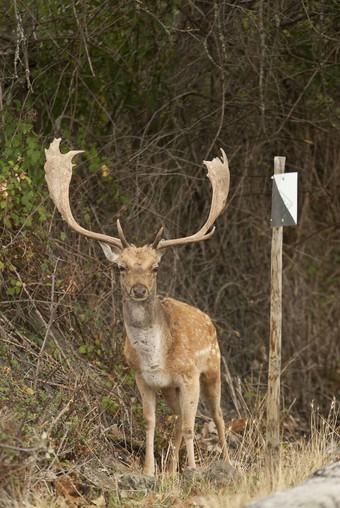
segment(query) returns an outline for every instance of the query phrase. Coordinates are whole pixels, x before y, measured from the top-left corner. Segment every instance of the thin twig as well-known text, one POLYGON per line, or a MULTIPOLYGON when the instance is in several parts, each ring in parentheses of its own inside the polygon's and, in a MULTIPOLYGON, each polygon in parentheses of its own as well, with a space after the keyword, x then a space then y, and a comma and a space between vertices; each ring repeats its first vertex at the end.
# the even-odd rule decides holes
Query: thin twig
POLYGON ((259 5, 259 21, 260 43, 260 60, 259 83, 260 108, 261 120, 263 132, 266 132, 265 125, 265 107, 263 86, 264 80, 264 65, 266 53, 266 41, 265 43, 266 36, 264 28, 264 22, 263 15, 264 17, 263 8, 263 0, 260 0, 259 5))
POLYGON ((34 390, 36 390, 38 378, 40 373, 40 369, 41 361, 50 333, 52 325, 54 321, 56 308, 56 304, 54 303, 55 283, 55 276, 59 258, 57 258, 54 269, 54 271, 51 277, 52 282, 51 287, 51 298, 50 315, 46 330, 45 335, 39 354, 36 367, 36 371, 34 377, 34 385, 33 383, 34 390))
POLYGON ((7 449, 24 452, 30 453, 38 450, 42 448, 37 446, 35 447, 30 448, 22 447, 18 447, 13 445, 5 444, 0 443, 0 448, 7 449))
POLYGON ((241 410, 234 386, 229 368, 224 356, 222 356, 222 361, 224 366, 225 372, 225 378, 229 388, 230 394, 239 417, 241 417, 241 410))
POLYGON ((73 12, 80 32, 84 47, 87 58, 92 76, 95 77, 96 75, 93 68, 90 56, 87 45, 87 43, 84 31, 80 22, 78 16, 76 9, 74 0, 72 2, 73 12))
POLYGON ((16 0, 13 0, 14 9, 16 21, 16 35, 17 37, 16 42, 16 46, 14 60, 14 74, 17 79, 18 77, 18 62, 20 62, 20 46, 22 46, 23 53, 24 57, 25 73, 27 86, 28 90, 33 91, 32 84, 30 80, 30 72, 28 58, 27 43, 27 39, 24 33, 23 24, 21 16, 18 9, 16 0))
POLYGON ((42 200, 26 218, 24 222, 18 231, 8 244, 7 244, 1 248, 6 249, 15 243, 19 238, 21 234, 27 223, 45 202, 48 198, 47 197, 42 200))

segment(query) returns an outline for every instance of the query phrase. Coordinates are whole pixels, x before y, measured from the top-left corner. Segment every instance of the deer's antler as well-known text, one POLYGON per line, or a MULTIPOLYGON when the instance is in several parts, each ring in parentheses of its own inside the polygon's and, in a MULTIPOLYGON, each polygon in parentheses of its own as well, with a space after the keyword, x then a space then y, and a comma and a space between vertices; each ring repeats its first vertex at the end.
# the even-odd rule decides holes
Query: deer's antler
POLYGON ((90 231, 79 225, 74 218, 70 207, 69 198, 69 187, 72 175, 72 160, 75 155, 83 152, 83 150, 72 150, 65 154, 61 154, 59 148, 61 138, 53 140, 49 148, 45 150, 46 157, 45 170, 45 177, 48 187, 50 195, 55 205, 68 225, 77 232, 87 237, 95 239, 112 245, 120 249, 126 246, 127 242, 118 220, 118 228, 120 239, 103 234, 90 231))
POLYGON ((222 148, 221 150, 222 158, 217 157, 210 161, 203 161, 209 171, 207 175, 210 180, 213 189, 211 206, 209 215, 207 220, 201 229, 193 235, 181 238, 166 240, 158 240, 156 247, 158 249, 163 249, 170 246, 174 246, 198 242, 210 238, 213 234, 215 230, 215 226, 210 230, 218 216, 222 213, 225 208, 230 184, 230 175, 227 157, 222 148))

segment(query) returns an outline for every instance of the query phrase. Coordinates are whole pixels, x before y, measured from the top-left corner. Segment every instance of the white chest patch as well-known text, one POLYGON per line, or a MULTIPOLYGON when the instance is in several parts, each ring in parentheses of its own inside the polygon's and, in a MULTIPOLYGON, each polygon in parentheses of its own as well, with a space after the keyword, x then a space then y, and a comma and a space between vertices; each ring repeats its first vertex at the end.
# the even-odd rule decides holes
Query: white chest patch
POLYGON ((158 326, 152 326, 145 329, 137 328, 129 326, 127 328, 127 332, 130 342, 135 349, 142 365, 143 376, 148 384, 159 387, 166 386, 168 382, 165 378, 169 377, 163 372, 164 360, 164 348, 161 331, 158 326))
POLYGON ((148 372, 153 372, 163 369, 164 355, 162 337, 161 331, 158 326, 153 326, 144 329, 132 327, 127 327, 127 333, 132 345, 136 350, 144 370, 148 372))

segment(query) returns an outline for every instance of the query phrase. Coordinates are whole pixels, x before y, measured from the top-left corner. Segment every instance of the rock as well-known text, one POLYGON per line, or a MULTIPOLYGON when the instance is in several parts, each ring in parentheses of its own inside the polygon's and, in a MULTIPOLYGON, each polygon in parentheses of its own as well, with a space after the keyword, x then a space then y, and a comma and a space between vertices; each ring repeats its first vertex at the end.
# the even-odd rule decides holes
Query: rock
POLYGON ((235 479, 237 472, 235 468, 231 465, 222 460, 216 460, 211 463, 207 468, 195 468, 197 469, 189 468, 185 469, 182 476, 185 481, 195 481, 199 482, 203 481, 207 481, 214 484, 218 489, 230 484, 231 481, 235 479))
POLYGON ((112 490, 116 490, 117 484, 115 477, 111 474, 104 468, 84 466, 82 470, 83 477, 85 478, 86 482, 90 482, 92 484, 97 488, 101 490, 107 491, 112 490))
POLYGON ((84 466, 82 472, 84 478, 103 491, 117 491, 117 487, 120 492, 121 497, 133 497, 134 494, 142 491, 146 494, 151 490, 155 488, 155 478, 141 474, 131 473, 127 471, 118 473, 117 471, 112 470, 112 471, 104 467, 94 467, 94 463, 89 466, 84 466))
POLYGON ((340 460, 338 460, 320 469, 315 472, 312 478, 320 477, 325 478, 337 478, 340 483, 340 460))
POLYGON ((117 483, 119 488, 125 491, 139 491, 143 490, 147 492, 148 491, 155 488, 155 478, 147 475, 131 473, 125 473, 116 475, 117 483))
POLYGON ((199 467, 197 468, 191 468, 187 467, 181 474, 182 478, 185 482, 200 481, 203 479, 204 475, 204 469, 199 467))
POLYGON ((230 464, 222 460, 218 460, 211 463, 209 467, 206 469, 205 473, 207 478, 210 482, 215 484, 218 489, 229 484, 233 480, 234 480, 237 474, 237 470, 230 464))
POLYGON ((340 462, 339 460, 327 466, 316 471, 313 476, 304 483, 288 490, 275 493, 264 499, 249 504, 246 508, 284 508, 289 506, 289 508, 338 508, 340 505, 340 462))

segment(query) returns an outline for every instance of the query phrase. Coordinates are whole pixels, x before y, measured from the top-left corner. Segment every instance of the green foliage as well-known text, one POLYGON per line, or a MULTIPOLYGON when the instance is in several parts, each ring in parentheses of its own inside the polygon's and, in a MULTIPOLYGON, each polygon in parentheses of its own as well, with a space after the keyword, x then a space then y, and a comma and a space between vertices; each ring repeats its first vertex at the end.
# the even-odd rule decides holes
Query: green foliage
POLYGON ((106 396, 103 396, 101 400, 101 404, 103 408, 108 410, 113 413, 117 412, 116 411, 120 406, 120 404, 118 403, 110 397, 105 395, 106 396))
POLYGON ((92 357, 94 349, 93 346, 88 345, 84 344, 85 345, 81 345, 78 349, 78 352, 81 354, 85 354, 90 358, 92 357))
MULTIPOLYGON (((0 219, 4 227, 12 231, 16 231, 25 224, 29 228, 33 222, 32 213, 41 201, 43 195, 42 190, 43 174, 41 170, 43 163, 43 153, 38 136, 33 129, 33 125, 36 118, 36 111, 32 109, 24 110, 18 101, 10 106, 6 106, 1 113, 0 134, 0 146, 2 155, 0 159, 0 219)), ((37 210, 36 216, 39 224, 46 219, 46 212, 41 205, 37 210)), ((21 231, 24 236, 27 232, 21 231)))
POLYGON ((13 279, 8 279, 8 286, 6 290, 7 295, 16 295, 20 294, 21 290, 22 283, 20 281, 13 279))
POLYGON ((132 386, 134 384, 135 374, 133 370, 129 368, 126 368, 126 366, 122 364, 115 364, 114 369, 115 374, 122 385, 128 387, 132 386))
MULTIPOLYGON (((86 18, 86 32, 91 35, 91 44, 79 51, 78 26, 71 5, 57 0, 49 3, 49 10, 43 1, 27 2, 27 10, 34 9, 36 22, 34 30, 36 40, 42 40, 39 55, 39 68, 49 70, 39 73, 39 79, 35 80, 34 89, 36 96, 46 104, 41 111, 41 122, 47 132, 50 127, 51 111, 54 118, 58 117, 61 127, 67 138, 77 136, 80 143, 84 137, 87 143, 107 134, 115 127, 116 113, 124 109, 125 118, 121 121, 134 133, 142 127, 135 111, 144 111, 148 115, 159 106, 166 96, 166 90, 163 85, 165 76, 164 71, 177 63, 175 48, 171 42, 170 33, 163 27, 176 25, 176 2, 159 2, 156 18, 150 15, 135 2, 130 1, 104 8, 100 0, 92 1, 88 11, 86 5, 79 4, 75 7, 79 19, 83 20, 83 13, 86 18), (45 103, 45 93, 54 89, 51 105, 45 103), (58 57, 51 60, 51 56, 57 53, 58 57), (70 107, 72 111, 71 116, 66 112, 70 107), (46 32, 55 34, 46 38, 46 32), (75 34, 70 38, 69 33, 75 34)), ((163 123, 168 119, 163 110, 163 118, 154 122, 155 128, 159 127, 159 120, 163 123)))
POLYGON ((22 433, 25 445, 28 445, 32 436, 31 431, 31 422, 37 418, 37 395, 33 389, 21 377, 21 368, 19 364, 10 366, 3 365, 2 359, 2 354, 0 351, 0 369, 1 379, 0 388, 1 400, 11 407, 15 409, 17 424, 21 424, 22 433))

